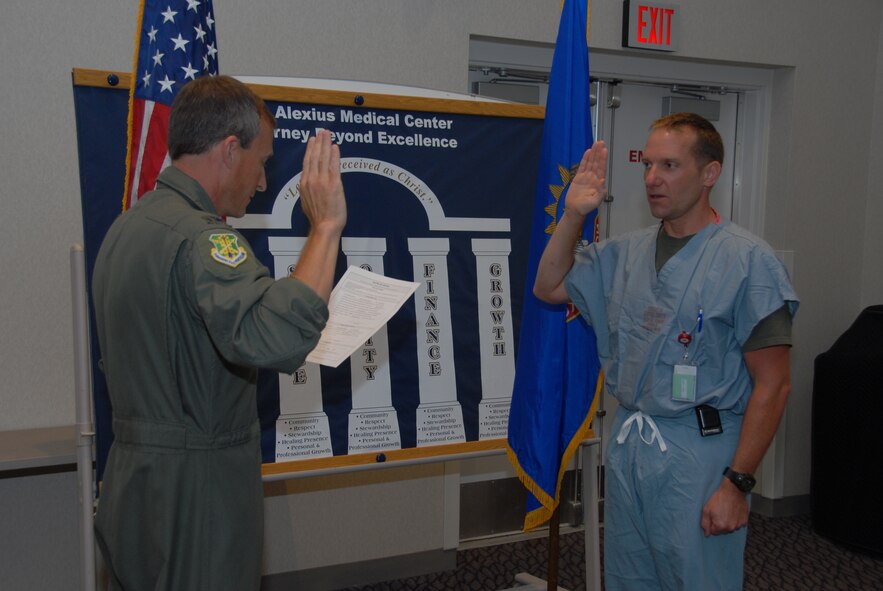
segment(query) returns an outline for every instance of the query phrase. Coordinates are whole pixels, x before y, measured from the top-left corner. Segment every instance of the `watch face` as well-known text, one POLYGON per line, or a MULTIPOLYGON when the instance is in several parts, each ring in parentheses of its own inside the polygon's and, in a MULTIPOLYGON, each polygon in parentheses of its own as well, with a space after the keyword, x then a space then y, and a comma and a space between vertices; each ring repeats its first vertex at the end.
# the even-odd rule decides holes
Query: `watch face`
POLYGON ((736 472, 728 468, 725 472, 725 474, 735 485, 742 492, 747 493, 751 491, 756 484, 756 480, 752 475, 743 473, 736 472))
POLYGON ((750 492, 753 488, 755 484, 755 479, 748 475, 741 474, 737 476, 736 484, 739 489, 744 492, 750 492))

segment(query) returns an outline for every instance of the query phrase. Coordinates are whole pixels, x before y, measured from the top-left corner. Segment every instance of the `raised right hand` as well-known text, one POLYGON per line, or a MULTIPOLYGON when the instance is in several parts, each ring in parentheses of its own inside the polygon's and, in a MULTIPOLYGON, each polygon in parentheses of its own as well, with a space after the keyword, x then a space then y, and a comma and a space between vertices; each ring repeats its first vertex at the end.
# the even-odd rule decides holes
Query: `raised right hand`
POLYGON ((600 205, 607 193, 606 176, 608 157, 608 150, 603 140, 598 140, 585 153, 579 165, 576 176, 572 180, 566 193, 565 208, 584 217, 600 205))
POLYGON ((303 170, 300 181, 301 206, 310 223, 313 228, 325 227, 338 232, 342 231, 347 219, 347 211, 344 191, 341 179, 339 146, 332 143, 330 131, 322 130, 315 136, 309 139, 303 163, 303 170))

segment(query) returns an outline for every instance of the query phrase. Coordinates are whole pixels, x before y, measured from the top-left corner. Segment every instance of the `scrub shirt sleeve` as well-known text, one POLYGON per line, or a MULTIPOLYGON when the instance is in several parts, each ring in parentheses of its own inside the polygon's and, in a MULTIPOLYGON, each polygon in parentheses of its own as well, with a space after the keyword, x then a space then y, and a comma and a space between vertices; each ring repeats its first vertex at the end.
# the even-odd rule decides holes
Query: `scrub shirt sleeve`
POLYGON ((565 277, 565 288, 573 303, 587 321, 593 328, 596 335, 598 350, 602 356, 608 354, 608 348, 607 328, 608 324, 607 301, 601 269, 600 252, 596 243, 587 246, 576 253, 574 263, 570 270, 565 277))
POLYGON ((288 373, 298 368, 317 343, 328 317, 327 305, 314 291, 300 281, 289 278, 274 280, 265 266, 257 259, 245 238, 230 228, 204 230, 195 240, 190 256, 195 303, 215 346, 225 359, 234 364, 271 369, 288 373))
POLYGON ((749 271, 744 288, 737 302, 734 329, 736 338, 740 346, 744 345, 754 329, 760 322, 785 305, 792 318, 798 309, 799 301, 789 279, 785 268, 772 252, 764 248, 754 248, 750 254, 749 271))

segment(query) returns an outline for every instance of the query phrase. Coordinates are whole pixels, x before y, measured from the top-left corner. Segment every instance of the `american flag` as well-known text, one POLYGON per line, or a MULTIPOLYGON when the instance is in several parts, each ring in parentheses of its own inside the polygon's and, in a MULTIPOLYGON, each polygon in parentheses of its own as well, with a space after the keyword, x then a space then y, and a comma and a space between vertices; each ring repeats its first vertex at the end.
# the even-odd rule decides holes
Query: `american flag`
POLYGON ((217 75, 218 65, 214 13, 211 0, 142 0, 139 12, 139 24, 136 42, 134 74, 130 92, 128 130, 128 152, 123 210, 127 209, 146 192, 154 188, 158 174, 168 164, 167 151, 168 125, 172 102, 180 89, 189 81, 201 75, 217 75))

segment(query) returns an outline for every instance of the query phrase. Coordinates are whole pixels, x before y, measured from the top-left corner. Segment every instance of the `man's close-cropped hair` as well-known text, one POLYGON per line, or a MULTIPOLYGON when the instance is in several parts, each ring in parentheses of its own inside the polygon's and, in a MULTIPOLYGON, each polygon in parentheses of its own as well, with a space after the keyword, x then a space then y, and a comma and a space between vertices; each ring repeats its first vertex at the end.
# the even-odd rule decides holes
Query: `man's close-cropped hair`
POLYGON ((679 113, 673 113, 656 120, 650 127, 651 131, 663 129, 681 130, 685 128, 693 129, 697 135, 697 139, 693 147, 693 153, 700 165, 704 165, 712 161, 716 161, 722 164, 724 157, 724 149, 722 140, 719 133, 711 122, 695 113, 683 112, 679 113))
POLYGON ((168 148, 170 160, 175 160, 186 155, 198 155, 206 152, 218 142, 231 135, 237 137, 244 148, 248 148, 260 131, 260 122, 263 117, 275 129, 275 120, 262 99, 244 84, 228 76, 203 76, 185 85, 173 102, 169 123, 168 148))

